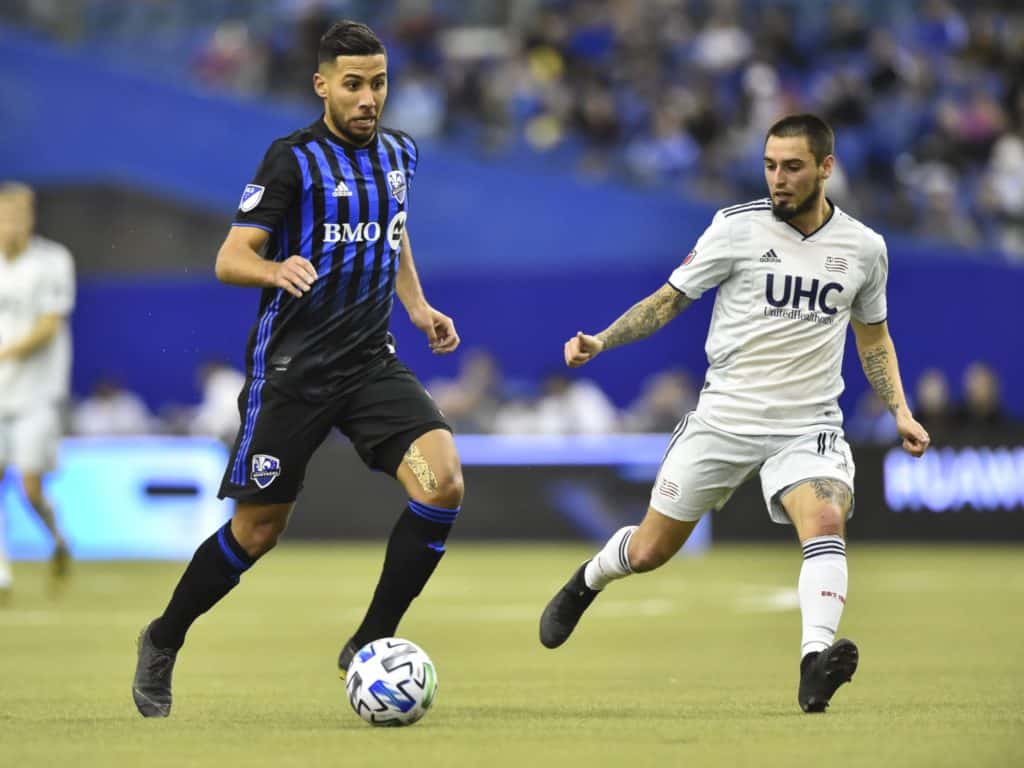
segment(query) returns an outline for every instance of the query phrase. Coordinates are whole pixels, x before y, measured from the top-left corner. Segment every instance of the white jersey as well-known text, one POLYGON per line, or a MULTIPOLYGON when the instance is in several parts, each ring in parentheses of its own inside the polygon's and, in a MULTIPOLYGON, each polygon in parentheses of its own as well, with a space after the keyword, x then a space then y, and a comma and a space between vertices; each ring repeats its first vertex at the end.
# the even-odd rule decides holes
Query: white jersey
POLYGON ((806 237, 794 227, 773 217, 769 198, 719 210, 693 250, 669 278, 669 283, 695 301, 709 288, 719 287, 705 346, 709 367, 696 411, 705 422, 723 431, 748 435, 798 435, 816 427, 842 427, 842 415, 836 402, 844 387, 841 371, 847 328, 851 316, 865 324, 881 323, 887 316, 885 290, 888 268, 886 245, 880 235, 834 206, 832 216, 817 230, 806 237))
POLYGON ((74 267, 71 255, 64 246, 41 237, 32 237, 24 251, 12 261, 0 252, 0 348, 18 341, 28 335, 43 315, 56 314, 64 318, 55 337, 25 358, 0 360, 0 414, 21 413, 34 404, 57 403, 69 397, 71 345, 67 319, 74 305, 75 291, 74 267))

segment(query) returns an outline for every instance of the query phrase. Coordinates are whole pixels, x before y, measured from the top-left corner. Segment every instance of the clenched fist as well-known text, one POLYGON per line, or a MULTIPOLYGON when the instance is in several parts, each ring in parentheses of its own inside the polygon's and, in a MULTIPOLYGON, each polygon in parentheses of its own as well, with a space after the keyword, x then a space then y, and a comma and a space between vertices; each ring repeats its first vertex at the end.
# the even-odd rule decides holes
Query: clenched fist
POLYGON ((590 361, 604 349, 604 343, 597 337, 578 332, 576 336, 569 339, 564 346, 564 353, 566 365, 572 368, 579 367, 590 361))

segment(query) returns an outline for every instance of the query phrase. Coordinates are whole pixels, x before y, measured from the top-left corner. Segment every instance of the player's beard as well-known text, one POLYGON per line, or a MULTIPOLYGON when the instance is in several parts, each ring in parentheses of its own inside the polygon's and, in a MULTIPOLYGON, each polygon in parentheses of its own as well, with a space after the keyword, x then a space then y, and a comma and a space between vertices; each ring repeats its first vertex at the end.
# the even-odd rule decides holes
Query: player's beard
POLYGON ((333 105, 328 104, 328 108, 333 124, 342 135, 345 140, 357 146, 363 146, 369 143, 373 138, 376 132, 377 125, 375 116, 375 120, 373 129, 368 135, 358 135, 354 134, 347 129, 348 122, 342 111, 333 107, 333 105))
POLYGON ((772 201, 772 212, 774 217, 780 221, 787 222, 798 216, 811 210, 817 203, 823 187, 822 181, 819 177, 815 182, 814 186, 806 198, 796 205, 779 204, 772 201))

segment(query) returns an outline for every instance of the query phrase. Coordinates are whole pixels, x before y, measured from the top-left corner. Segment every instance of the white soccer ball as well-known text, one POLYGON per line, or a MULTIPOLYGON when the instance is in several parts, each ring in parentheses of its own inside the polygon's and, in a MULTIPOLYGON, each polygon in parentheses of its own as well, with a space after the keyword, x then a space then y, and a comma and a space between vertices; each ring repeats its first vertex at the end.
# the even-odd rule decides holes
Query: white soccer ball
POLYGON ((434 665, 425 652, 412 642, 398 638, 382 638, 367 644, 356 653, 346 673, 346 688, 351 706, 360 717, 375 726, 399 726, 410 725, 421 719, 433 704, 437 688, 437 678, 434 665))

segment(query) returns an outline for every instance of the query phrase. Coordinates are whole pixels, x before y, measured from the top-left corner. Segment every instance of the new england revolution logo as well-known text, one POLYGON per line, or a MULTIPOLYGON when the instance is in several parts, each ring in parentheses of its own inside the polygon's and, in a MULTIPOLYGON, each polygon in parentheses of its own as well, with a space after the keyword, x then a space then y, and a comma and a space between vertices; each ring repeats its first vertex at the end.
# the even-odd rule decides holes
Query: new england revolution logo
POLYGON ((280 460, 276 457, 263 454, 256 454, 252 456, 251 465, 251 472, 250 476, 260 489, 266 489, 281 473, 281 469, 280 460))
POLYGON ((262 198, 265 191, 265 187, 253 184, 248 184, 244 189, 239 205, 239 210, 243 212, 248 212, 256 208, 262 198))
POLYGON ((395 171, 390 171, 387 175, 387 181, 392 195, 397 201, 400 204, 404 203, 406 194, 406 182, 404 174, 400 169, 395 171))
POLYGON ((825 258, 824 265, 826 270, 832 272, 836 272, 845 274, 848 270, 848 263, 846 258, 842 256, 828 256, 825 258))

